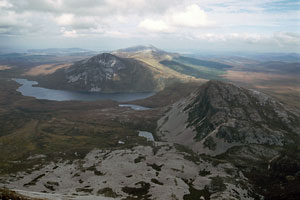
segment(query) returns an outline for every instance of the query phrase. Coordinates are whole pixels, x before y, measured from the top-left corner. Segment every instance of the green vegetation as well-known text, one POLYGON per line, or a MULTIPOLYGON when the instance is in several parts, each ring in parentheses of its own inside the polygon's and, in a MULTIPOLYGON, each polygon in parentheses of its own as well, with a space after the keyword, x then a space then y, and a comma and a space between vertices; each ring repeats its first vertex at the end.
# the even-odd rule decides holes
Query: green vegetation
POLYGON ((190 75, 188 76, 193 76, 199 78, 203 78, 203 73, 202 73, 196 69, 193 68, 188 66, 172 60, 163 60, 165 61, 161 61, 160 63, 174 70, 183 74, 190 75))
MULTIPOLYGON (((123 110, 120 112, 116 102, 109 101, 89 102, 58 102, 42 100, 37 100, 33 98, 25 97, 14 91, 19 86, 13 82, 0 79, 0 136, 0 174, 14 173, 20 171, 27 171, 35 170, 52 161, 57 161, 61 159, 70 161, 82 158, 90 151, 95 148, 102 149, 118 149, 131 148, 137 145, 151 145, 151 142, 147 142, 144 138, 138 136, 137 130, 144 125, 154 131, 156 126, 156 121, 161 114, 158 112, 154 112, 145 119, 144 112, 123 110), (125 144, 118 144, 119 140, 125 141, 125 144), (37 155, 44 155, 41 157, 33 158, 37 155), (109 115, 105 109, 110 109, 109 115)), ((101 175, 101 172, 95 171, 95 175, 101 175)))
POLYGON ((185 97, 189 95, 193 92, 198 89, 201 84, 202 83, 193 82, 185 83, 177 82, 167 86, 161 91, 150 97, 146 99, 132 101, 131 103, 134 104, 141 105, 147 107, 153 108, 157 108, 170 105, 174 103, 183 97, 185 97))
POLYGON ((173 60, 166 60, 160 61, 160 63, 180 73, 184 74, 198 78, 210 79, 214 79, 218 80, 223 78, 219 75, 221 75, 225 74, 225 70, 231 67, 232 66, 230 66, 215 62, 207 61, 200 60, 192 58, 183 57, 179 57, 177 58, 173 58, 173 60))
POLYGON ((177 61, 181 62, 185 64, 188 64, 198 66, 202 66, 210 68, 219 69, 227 69, 232 68, 232 66, 224 64, 217 62, 210 61, 197 59, 195 58, 189 57, 185 57, 181 56, 177 58, 174 59, 177 61))

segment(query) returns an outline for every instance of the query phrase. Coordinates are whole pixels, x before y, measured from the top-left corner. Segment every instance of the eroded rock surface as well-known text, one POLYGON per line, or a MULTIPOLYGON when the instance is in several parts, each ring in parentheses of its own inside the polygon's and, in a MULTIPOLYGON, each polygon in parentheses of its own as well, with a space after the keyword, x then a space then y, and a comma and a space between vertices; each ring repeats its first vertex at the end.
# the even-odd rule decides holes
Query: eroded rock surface
POLYGON ((257 144, 282 146, 286 144, 295 143, 294 137, 300 139, 300 115, 296 112, 292 112, 282 104, 274 99, 264 94, 257 91, 244 89, 231 84, 215 81, 210 81, 200 87, 198 91, 190 96, 174 104, 170 110, 158 123, 158 132, 162 139, 188 146, 199 154, 203 153, 211 155, 216 155, 224 153, 229 149, 235 146, 250 144, 257 144))
POLYGON ((16 175, 2 178, 2 185, 14 189, 57 194, 68 195, 76 194, 79 195, 104 196, 116 199, 121 199, 125 197, 135 197, 138 199, 192 199, 196 198, 213 199, 225 198, 252 199, 252 187, 240 171, 228 162, 218 162, 205 158, 199 158, 192 154, 183 151, 179 151, 180 146, 176 147, 172 143, 156 142, 151 146, 138 146, 131 149, 117 150, 113 151, 107 150, 94 150, 87 154, 84 159, 71 162, 63 161, 56 163, 52 163, 30 173, 21 172, 16 175))

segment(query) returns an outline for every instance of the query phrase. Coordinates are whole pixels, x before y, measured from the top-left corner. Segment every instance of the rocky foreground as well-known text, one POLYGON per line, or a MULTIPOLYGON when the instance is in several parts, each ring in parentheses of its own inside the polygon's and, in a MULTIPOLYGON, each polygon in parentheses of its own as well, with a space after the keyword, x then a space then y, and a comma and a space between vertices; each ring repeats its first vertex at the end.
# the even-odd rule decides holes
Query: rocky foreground
POLYGON ((202 158, 187 152, 180 151, 180 146, 165 142, 154 142, 152 146, 138 146, 131 149, 110 151, 111 150, 94 150, 87 154, 85 158, 76 160, 72 162, 64 161, 43 166, 35 166, 39 170, 34 170, 30 172, 22 172, 15 175, 2 178, 2 184, 9 188, 45 193, 62 194, 66 197, 72 195, 84 196, 91 195, 90 197, 99 198, 103 196, 115 199, 163 199, 167 200, 178 199, 198 199, 201 197, 205 199, 214 199, 234 197, 240 199, 252 199, 252 188, 247 179, 238 169, 228 162, 222 162, 207 158, 202 158))

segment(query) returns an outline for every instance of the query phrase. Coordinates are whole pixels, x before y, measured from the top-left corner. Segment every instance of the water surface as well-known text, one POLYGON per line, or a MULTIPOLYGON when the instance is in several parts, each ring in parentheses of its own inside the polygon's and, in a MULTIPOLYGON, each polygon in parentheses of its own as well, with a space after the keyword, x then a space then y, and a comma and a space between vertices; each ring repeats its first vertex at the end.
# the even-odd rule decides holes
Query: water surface
POLYGON ((38 99, 44 99, 58 101, 67 101, 71 100, 88 101, 92 101, 108 99, 113 100, 120 102, 131 101, 139 99, 143 99, 151 96, 155 94, 154 92, 136 93, 112 93, 88 92, 84 92, 68 91, 62 90, 50 89, 39 87, 33 87, 33 85, 37 85, 39 83, 35 81, 30 81, 26 79, 12 79, 14 80, 18 83, 23 85, 16 90, 22 93, 23 94, 21 95, 34 97, 38 99))
POLYGON ((129 104, 119 104, 119 107, 129 107, 134 110, 149 110, 150 108, 137 105, 129 104))
POLYGON ((139 136, 147 138, 148 141, 155 141, 152 133, 145 131, 139 131, 139 135, 138 133, 139 136))

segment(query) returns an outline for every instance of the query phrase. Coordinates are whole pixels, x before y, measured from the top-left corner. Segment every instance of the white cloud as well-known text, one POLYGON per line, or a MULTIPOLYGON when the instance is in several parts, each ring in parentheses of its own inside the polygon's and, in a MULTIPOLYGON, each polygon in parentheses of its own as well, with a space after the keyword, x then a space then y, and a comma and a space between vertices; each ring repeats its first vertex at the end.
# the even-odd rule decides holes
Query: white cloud
POLYGON ((13 5, 6 0, 1 0, 0 3, 0 8, 11 8, 13 5))
POLYGON ((146 19, 141 22, 140 21, 139 27, 144 28, 150 31, 159 32, 171 32, 172 30, 172 28, 167 25, 164 21, 160 20, 159 20, 146 19))
POLYGON ((255 43, 259 42, 264 41, 270 38, 271 36, 259 34, 240 33, 221 34, 217 34, 213 33, 201 34, 194 34, 193 37, 195 39, 203 40, 211 42, 224 42, 241 41, 251 43, 255 43))
POLYGON ((276 32, 272 34, 242 33, 220 34, 211 33, 203 34, 192 34, 192 40, 204 41, 212 43, 217 43, 222 42, 229 43, 233 43, 256 44, 276 45, 280 47, 289 46, 291 45, 294 46, 300 45, 300 34, 287 32, 276 32))
POLYGON ((300 34, 296 33, 282 32, 275 32, 273 36, 276 41, 279 45, 289 44, 300 45, 300 34))
POLYGON ((207 15, 198 5, 194 4, 188 6, 182 11, 177 8, 177 9, 170 10, 167 14, 166 18, 169 23, 175 26, 179 26, 196 28, 198 27, 207 26, 211 24, 211 22, 207 19, 207 15))
POLYGON ((58 17, 55 19, 58 24, 62 26, 68 26, 74 23, 74 15, 72 14, 62 14, 62 15, 58 17))
POLYGON ((80 30, 88 29, 97 28, 98 24, 100 24, 100 22, 97 22, 96 18, 95 17, 87 16, 76 16, 72 14, 66 13, 54 18, 55 21, 59 26, 67 28, 75 29, 79 31, 80 30))
POLYGON ((274 0, 254 0, 248 1, 232 0, 228 1, 222 0, 112 0, 0 0, 0 36, 13 36, 17 35, 22 37, 41 36, 52 36, 59 38, 58 36, 83 38, 86 39, 90 37, 99 38, 113 37, 121 39, 128 38, 132 41, 140 40, 145 41, 152 37, 157 41, 172 38, 175 43, 180 40, 184 40, 206 42, 246 43, 251 45, 271 43, 280 47, 285 46, 287 50, 289 47, 299 45, 299 11, 292 9, 284 10, 280 7, 270 12, 268 5, 274 6, 274 0))
POLYGON ((186 6, 183 10, 180 7, 172 8, 168 10, 162 16, 156 17, 160 19, 155 19, 147 18, 140 22, 139 27, 144 28, 150 31, 159 32, 170 32, 168 33, 174 32, 179 29, 187 27, 188 28, 197 28, 206 27, 212 24, 207 18, 207 16, 205 12, 197 5, 195 4, 194 4, 186 6))
POLYGON ((71 38, 75 38, 79 36, 76 31, 77 30, 67 30, 63 28, 61 30, 63 36, 66 37, 71 38))

